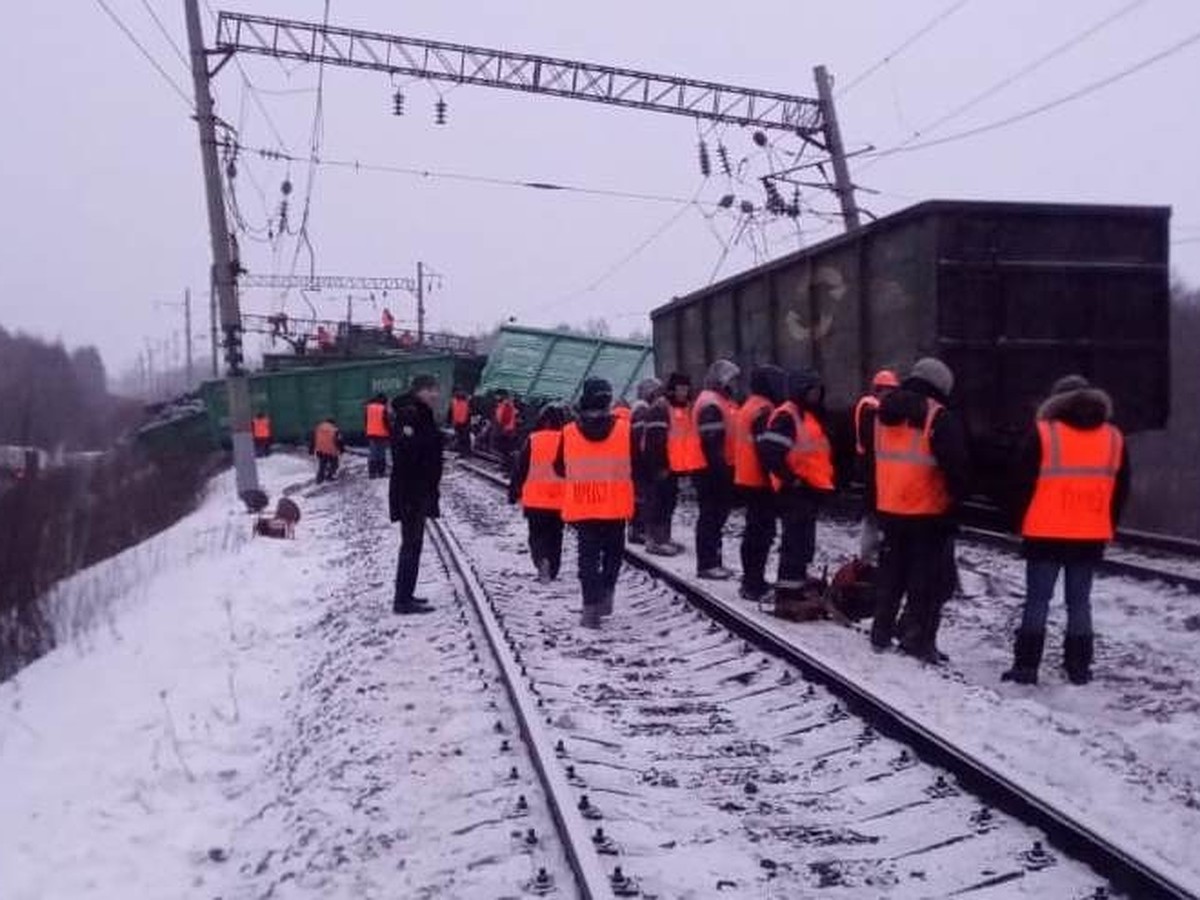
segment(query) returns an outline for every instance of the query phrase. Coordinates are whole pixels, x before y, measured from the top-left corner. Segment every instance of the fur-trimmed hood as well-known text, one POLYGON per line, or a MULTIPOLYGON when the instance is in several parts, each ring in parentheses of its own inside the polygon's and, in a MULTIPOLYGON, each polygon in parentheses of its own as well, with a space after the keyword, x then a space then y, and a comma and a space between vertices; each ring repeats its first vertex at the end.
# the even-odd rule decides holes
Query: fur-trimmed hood
POLYGON ((1040 406, 1037 413, 1038 420, 1060 421, 1067 425, 1080 429, 1089 430, 1097 428, 1112 419, 1113 411, 1113 402, 1107 392, 1093 386, 1089 386, 1051 395, 1040 406))

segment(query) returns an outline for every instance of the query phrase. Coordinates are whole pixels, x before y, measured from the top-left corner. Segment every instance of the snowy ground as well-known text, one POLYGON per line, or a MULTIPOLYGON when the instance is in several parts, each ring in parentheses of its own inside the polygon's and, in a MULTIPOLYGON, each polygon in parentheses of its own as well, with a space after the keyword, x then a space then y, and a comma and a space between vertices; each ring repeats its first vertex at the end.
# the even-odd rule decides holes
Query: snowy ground
POLYGON ((249 540, 246 515, 234 511, 231 475, 220 476, 201 510, 151 541, 75 577, 53 599, 74 639, 0 686, 0 896, 6 900, 155 897, 517 897, 540 861, 562 871, 547 814, 538 801, 519 748, 503 758, 497 752, 495 692, 484 692, 462 636, 465 630, 443 571, 427 563, 422 587, 440 608, 436 614, 400 620, 389 611, 396 536, 386 520, 383 485, 357 477, 314 489, 307 459, 275 455, 262 466, 266 486, 276 495, 291 484, 305 514, 295 541, 249 540), (511 816, 518 794, 530 793, 529 814, 511 816), (532 849, 522 841, 530 826, 541 838, 532 849), (98 604, 104 614, 83 616, 79 610, 98 604), (507 777, 513 764, 524 772, 516 782, 507 777))
MULTIPOLYGON (((1061 669, 1060 637, 1065 614, 1060 598, 1054 605, 1040 687, 1002 684, 998 676, 1011 662, 1011 636, 1019 618, 1024 586, 1023 564, 1015 555, 963 541, 957 550, 963 590, 947 607, 940 645, 952 658, 946 667, 929 667, 897 654, 875 655, 861 632, 829 623, 787 624, 764 614, 762 620, 912 715, 1124 844, 1166 871, 1176 870, 1200 894, 1200 859, 1194 852, 1200 828, 1200 693, 1197 682, 1197 632, 1186 623, 1200 612, 1200 598, 1181 589, 1117 578, 1098 578, 1092 599, 1098 637, 1094 683, 1081 689, 1067 683, 1061 669)), ((821 522, 815 571, 834 570, 857 552, 857 529, 841 523, 821 522)), ((725 542, 725 563, 737 568, 739 523, 735 515, 725 542)), ((736 599, 736 583, 704 583, 706 589, 751 611, 754 607, 736 599)), ((694 575, 694 558, 690 553, 664 562, 681 574, 694 575)), ((689 535, 692 509, 683 507, 677 515, 677 539, 689 535)))

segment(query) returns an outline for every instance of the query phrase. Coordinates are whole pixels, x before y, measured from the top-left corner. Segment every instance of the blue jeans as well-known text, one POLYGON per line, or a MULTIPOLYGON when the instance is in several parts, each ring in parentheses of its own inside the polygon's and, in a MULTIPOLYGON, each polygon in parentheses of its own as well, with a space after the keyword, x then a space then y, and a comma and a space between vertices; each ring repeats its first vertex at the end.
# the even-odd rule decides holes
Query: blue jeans
POLYGON ((1050 603, 1053 596, 1060 569, 1065 569, 1064 590, 1067 609, 1067 635, 1091 635, 1093 631, 1090 598, 1095 567, 1094 563, 1063 563, 1046 560, 1027 560, 1027 587, 1021 629, 1030 632, 1044 632, 1050 603))

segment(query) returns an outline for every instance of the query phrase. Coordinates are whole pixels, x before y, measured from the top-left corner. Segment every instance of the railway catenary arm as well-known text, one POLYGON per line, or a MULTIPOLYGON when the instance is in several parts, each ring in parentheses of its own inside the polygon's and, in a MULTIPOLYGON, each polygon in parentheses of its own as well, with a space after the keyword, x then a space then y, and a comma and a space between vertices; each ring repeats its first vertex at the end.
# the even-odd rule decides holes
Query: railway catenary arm
MULTIPOLYGON (((1022 821, 1042 829, 1063 851, 1088 864, 1138 900, 1154 898, 1190 900, 1196 896, 1171 876, 1161 872, 1073 816, 1053 806, 1000 771, 914 719, 837 670, 829 662, 753 620, 750 616, 654 561, 650 556, 626 547, 625 560, 675 588, 695 606, 756 646, 797 666, 805 675, 844 699, 852 711, 871 722, 876 729, 907 744, 930 761, 943 766, 978 796, 1022 821)), ((462 467, 501 489, 506 483, 502 475, 463 463, 462 467)))

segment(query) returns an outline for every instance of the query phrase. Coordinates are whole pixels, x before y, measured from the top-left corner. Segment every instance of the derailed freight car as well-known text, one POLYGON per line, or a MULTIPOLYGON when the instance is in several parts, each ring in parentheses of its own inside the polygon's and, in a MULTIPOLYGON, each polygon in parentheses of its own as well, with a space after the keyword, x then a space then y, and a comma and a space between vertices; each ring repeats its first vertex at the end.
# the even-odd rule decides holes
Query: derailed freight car
POLYGON ((658 373, 685 371, 696 381, 714 358, 731 358, 745 370, 758 363, 816 367, 825 378, 832 430, 843 463, 851 451, 849 411, 876 369, 891 366, 903 371, 918 357, 933 354, 948 362, 958 377, 952 401, 967 421, 983 494, 999 491, 1003 465, 1054 379, 1078 371, 1113 394, 1118 422, 1128 433, 1165 427, 1169 406, 1169 208, 984 202, 930 201, 908 208, 851 233, 806 248, 675 300, 651 312, 658 373))

